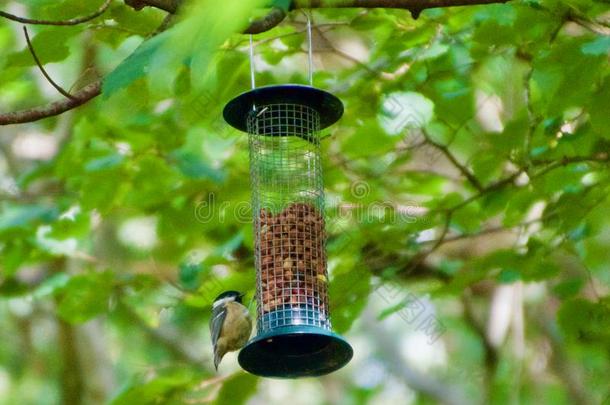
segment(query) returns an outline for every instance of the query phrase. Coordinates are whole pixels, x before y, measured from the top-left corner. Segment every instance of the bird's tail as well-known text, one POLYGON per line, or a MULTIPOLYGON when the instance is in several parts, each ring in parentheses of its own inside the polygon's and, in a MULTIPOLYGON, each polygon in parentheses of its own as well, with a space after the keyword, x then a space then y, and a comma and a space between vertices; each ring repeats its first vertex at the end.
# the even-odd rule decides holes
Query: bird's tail
POLYGON ((218 364, 219 365, 221 361, 223 356, 219 351, 215 351, 214 356, 214 363, 215 369, 217 372, 218 368, 218 364))

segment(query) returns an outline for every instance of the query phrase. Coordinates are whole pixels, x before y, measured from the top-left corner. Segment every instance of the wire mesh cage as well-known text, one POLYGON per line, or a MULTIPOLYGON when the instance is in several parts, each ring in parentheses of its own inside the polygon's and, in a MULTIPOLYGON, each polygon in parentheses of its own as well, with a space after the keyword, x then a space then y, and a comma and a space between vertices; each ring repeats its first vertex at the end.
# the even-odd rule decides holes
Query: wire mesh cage
POLYGON ((328 287, 323 180, 321 167, 319 131, 337 121, 343 113, 343 106, 337 98, 328 93, 308 86, 286 85, 259 88, 243 94, 230 102, 224 112, 226 122, 249 133, 250 175, 252 193, 255 251, 257 315, 257 336, 240 352, 239 361, 244 369, 258 375, 273 377, 296 377, 322 375, 340 368, 351 359, 352 349, 346 341, 332 332, 328 307, 328 287))
POLYGON ((318 134, 319 126, 319 115, 317 111, 307 106, 295 104, 272 104, 250 112, 248 119, 252 197, 254 217, 256 267, 259 271, 257 283, 258 315, 258 330, 263 331, 297 322, 307 325, 330 328, 327 313, 327 285, 323 207, 323 197, 318 134))

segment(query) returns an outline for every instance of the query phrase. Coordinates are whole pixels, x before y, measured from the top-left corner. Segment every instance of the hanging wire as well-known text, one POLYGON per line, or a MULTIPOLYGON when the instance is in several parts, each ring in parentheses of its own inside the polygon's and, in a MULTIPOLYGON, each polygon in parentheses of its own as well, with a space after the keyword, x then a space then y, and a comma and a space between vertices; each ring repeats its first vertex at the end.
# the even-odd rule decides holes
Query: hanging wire
MULTIPOLYGON (((313 86, 313 75, 314 71, 313 58, 313 49, 312 30, 312 26, 311 19, 309 13, 304 13, 307 19, 307 29, 308 51, 308 79, 310 86, 313 86)), ((255 73, 254 48, 253 39, 253 35, 249 35, 249 52, 250 66, 251 86, 252 90, 256 88, 255 73)))
POLYGON ((313 57, 312 34, 312 28, 311 21, 310 17, 308 13, 306 13, 307 21, 307 25, 308 47, 308 53, 309 75, 309 82, 310 86, 313 86, 313 57))
POLYGON ((254 36, 250 35, 249 42, 249 52, 250 66, 251 84, 251 88, 254 89, 256 88, 255 77, 255 69, 254 54, 253 37, 254 36))

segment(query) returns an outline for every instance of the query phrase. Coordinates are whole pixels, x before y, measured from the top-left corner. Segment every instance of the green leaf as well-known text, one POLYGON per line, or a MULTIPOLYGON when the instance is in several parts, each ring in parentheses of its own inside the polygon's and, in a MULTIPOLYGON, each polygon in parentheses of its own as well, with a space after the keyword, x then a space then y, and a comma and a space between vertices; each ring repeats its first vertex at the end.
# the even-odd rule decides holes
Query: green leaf
POLYGON ((451 227, 458 229, 462 233, 470 234, 475 232, 479 230, 481 226, 481 222, 484 218, 482 217, 480 208, 478 208, 476 204, 472 203, 465 206, 456 211, 453 215, 451 219, 451 227))
POLYGON ((76 212, 78 213, 68 213, 63 215, 52 224, 52 230, 47 236, 50 238, 58 240, 64 240, 70 238, 82 238, 87 235, 91 231, 90 222, 90 213, 76 212))
POLYGON ((2 212, 0 214, 0 235, 11 231, 28 229, 29 227, 42 222, 48 222, 54 219, 57 215, 57 211, 56 208, 39 205, 28 205, 24 204, 19 206, 5 205, 2 212))
POLYGON ((16 279, 11 277, 12 278, 0 278, 0 297, 17 297, 22 296, 28 293, 29 289, 28 285, 16 279))
POLYGON ((149 7, 137 11, 130 7, 126 7, 123 5, 112 7, 109 14, 118 24, 122 28, 127 29, 131 32, 136 32, 144 36, 150 33, 153 29, 161 24, 163 17, 159 11, 149 7))
POLYGON ((82 323, 107 311, 108 307, 108 301, 112 292, 113 280, 113 275, 109 272, 104 272, 100 273, 91 273, 75 276, 70 279, 61 290, 59 302, 57 310, 59 315, 65 320, 71 323, 82 323))
POLYGON ((259 378, 251 374, 243 372, 238 372, 229 379, 225 381, 214 403, 218 405, 223 405, 227 404, 236 405, 244 405, 248 400, 256 391, 259 380, 259 378))
POLYGON ((380 321, 387 318, 388 317, 401 310, 407 305, 407 302, 403 301, 402 301, 398 303, 382 310, 379 314, 377 318, 380 321))
POLYGON ((189 68, 191 83, 194 88, 199 91, 210 86, 216 82, 222 82, 223 78, 216 76, 214 69, 210 69, 213 63, 222 59, 223 55, 217 52, 219 48, 231 35, 244 29, 247 25, 250 17, 258 6, 262 6, 267 2, 262 0, 250 1, 246 3, 239 0, 225 0, 222 7, 218 7, 218 2, 211 0, 203 0, 187 5, 183 10, 183 20, 162 34, 168 39, 163 42, 162 47, 156 51, 148 76, 149 87, 156 94, 171 94, 175 85, 177 75, 185 68, 189 68))
POLYGON ((345 333, 350 329, 353 323, 364 308, 368 300, 368 295, 371 290, 371 273, 360 264, 350 269, 345 268, 338 272, 333 273, 330 284, 329 292, 330 302, 330 311, 332 315, 333 326, 338 333, 345 333))
MULTIPOLYGON (((60 62, 67 58, 70 54, 70 49, 69 47, 70 39, 80 32, 82 28, 74 27, 48 27, 43 29, 32 38, 32 45, 42 65, 53 62, 60 62)), ((22 67, 33 66, 36 64, 27 46, 25 49, 17 53, 12 54, 7 56, 7 65, 14 67, 22 67)))
POLYGON ((471 164, 473 171, 473 173, 478 180, 484 184, 488 183, 492 180, 498 178, 502 171, 503 161, 497 158, 497 154, 486 151, 475 155, 470 164, 471 164))
POLYGON ((561 268, 556 264, 549 260, 545 260, 537 256, 529 257, 529 260, 524 265, 523 269, 521 269, 521 278, 526 281, 537 281, 549 279, 555 276, 561 272, 561 268))
POLYGON ((568 341, 574 341, 589 344, 601 344, 610 349, 610 329, 607 328, 610 323, 610 308, 603 302, 595 303, 579 298, 564 302, 558 313, 558 322, 565 337, 568 341))
POLYGON ((203 264, 183 263, 179 265, 179 280, 181 284, 187 289, 194 290, 198 288, 200 284, 200 275, 205 271, 203 264))
POLYGON ((378 118, 381 127, 390 135, 399 135, 407 128, 421 128, 426 126, 432 119, 434 115, 434 103, 423 95, 415 92, 395 92, 387 95, 383 100, 378 118))
POLYGON ((532 102, 538 111, 547 115, 561 115, 568 108, 582 105, 588 99, 600 77, 606 64, 604 55, 585 54, 581 52, 582 39, 574 39, 556 45, 547 53, 536 59, 533 64, 534 68, 531 79, 531 86, 532 102))
POLYGON ((582 278, 571 278, 573 279, 566 280, 559 283, 553 287, 552 291, 554 295, 561 299, 566 299, 574 297, 582 288, 585 282, 582 278))
POLYGON ((293 0, 273 0, 272 3, 272 5, 281 9, 285 11, 286 12, 288 12, 292 4, 293 0))
POLYGON ((610 50, 610 36, 601 36, 593 41, 583 44, 581 47, 582 52, 586 55, 592 55, 596 56, 603 55, 607 55, 610 50))
POLYGON ((70 280, 70 276, 63 272, 61 273, 57 273, 46 279, 36 288, 32 294, 34 298, 39 299, 44 298, 55 293, 63 288, 67 285, 70 280))
POLYGON ((108 98, 117 92, 127 87, 137 80, 144 77, 148 70, 153 56, 167 39, 168 33, 164 32, 146 41, 140 46, 128 57, 124 60, 109 74, 105 78, 103 82, 102 92, 104 99, 108 98))
POLYGON ((502 269, 497 278, 500 283, 504 283, 509 284, 514 282, 520 279, 521 277, 520 272, 514 269, 509 268, 507 269, 502 269))
POLYGON ((90 172, 96 172, 114 168, 120 165, 124 161, 125 157, 120 154, 117 153, 109 155, 103 157, 91 160, 85 165, 85 171, 90 172))
POLYGON ((509 227, 517 225, 523 221, 527 214, 530 207, 539 197, 534 190, 528 187, 524 187, 518 189, 510 195, 509 194, 506 207, 504 212, 503 225, 509 227))
POLYGON ((181 395, 189 390, 196 382, 201 380, 201 377, 189 369, 183 367, 178 369, 163 370, 161 376, 158 376, 148 381, 141 381, 137 380, 125 388, 121 394, 120 394, 109 403, 112 405, 135 405, 177 404, 185 402, 179 401, 181 395))
POLYGON ((133 179, 133 188, 136 192, 129 194, 129 202, 137 207, 146 208, 153 207, 166 201, 172 193, 180 184, 179 176, 173 167, 169 166, 165 160, 154 156, 145 156, 139 160, 138 165, 137 172, 133 179))
POLYGON ((176 162, 181 172, 187 177, 198 180, 209 180, 216 183, 220 183, 225 180, 226 175, 222 170, 213 168, 202 158, 193 153, 182 151, 176 151, 171 155, 176 162))
POLYGON ((610 77, 607 77, 603 84, 591 99, 589 106, 589 111, 591 124, 594 131, 605 139, 610 140, 610 97, 607 96, 610 94, 610 77))
POLYGON ((0 251, 0 268, 2 268, 1 274, 5 277, 12 277, 16 272, 28 259, 32 253, 32 249, 28 241, 16 238, 10 241, 7 241, 0 251))
POLYGON ((84 179, 79 189, 81 197, 81 202, 83 209, 88 210, 96 209, 102 212, 109 210, 121 195, 121 172, 114 172, 111 174, 102 172, 100 173, 93 173, 84 179))
POLYGON ((389 135, 381 128, 379 123, 374 119, 368 119, 360 125, 356 126, 355 131, 343 149, 343 153, 353 158, 363 157, 385 153, 393 149, 400 138, 389 135))

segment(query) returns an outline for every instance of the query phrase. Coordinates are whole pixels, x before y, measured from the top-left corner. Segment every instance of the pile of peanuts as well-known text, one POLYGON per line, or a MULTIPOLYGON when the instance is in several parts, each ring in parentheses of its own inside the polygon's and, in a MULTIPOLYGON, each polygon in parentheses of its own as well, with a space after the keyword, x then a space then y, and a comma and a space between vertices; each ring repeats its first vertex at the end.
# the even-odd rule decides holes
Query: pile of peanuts
POLYGON ((262 209, 259 214, 256 240, 261 278, 261 295, 263 312, 268 312, 288 306, 297 306, 306 305, 320 311, 326 311, 327 288, 326 267, 324 218, 313 205, 301 203, 293 203, 274 216, 268 209, 262 209))

